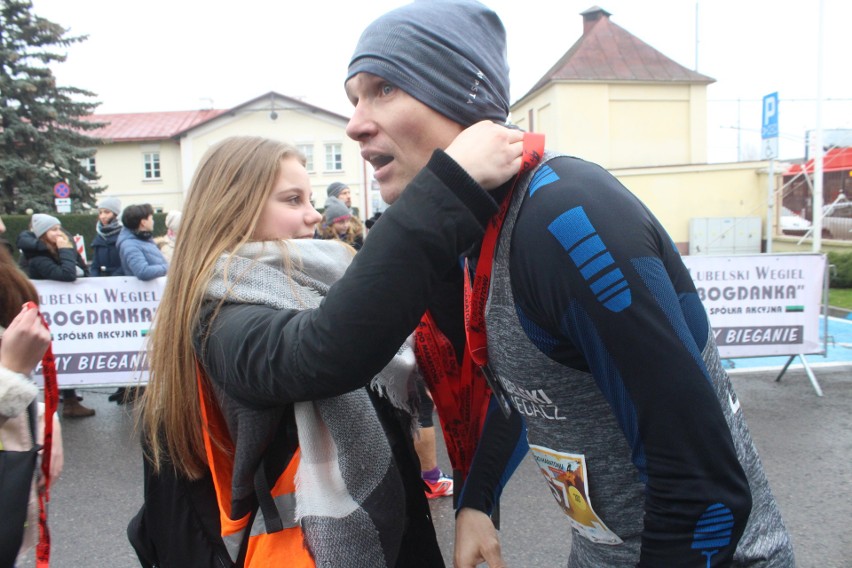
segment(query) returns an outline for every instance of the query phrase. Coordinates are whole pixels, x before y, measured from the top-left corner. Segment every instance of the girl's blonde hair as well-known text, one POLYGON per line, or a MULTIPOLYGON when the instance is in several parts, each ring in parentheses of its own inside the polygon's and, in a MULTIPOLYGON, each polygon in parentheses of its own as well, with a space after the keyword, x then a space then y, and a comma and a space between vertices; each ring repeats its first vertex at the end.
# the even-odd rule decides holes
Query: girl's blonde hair
POLYGON ((140 405, 140 419, 149 458, 157 472, 169 460, 178 472, 191 479, 198 479, 206 469, 206 463, 193 339, 198 331, 200 315, 205 293, 218 257, 238 248, 251 240, 266 202, 279 175, 281 160, 294 157, 304 166, 305 158, 293 145, 258 137, 231 137, 220 142, 208 150, 195 172, 183 210, 180 233, 176 241, 164 291, 149 340, 149 381, 140 405))

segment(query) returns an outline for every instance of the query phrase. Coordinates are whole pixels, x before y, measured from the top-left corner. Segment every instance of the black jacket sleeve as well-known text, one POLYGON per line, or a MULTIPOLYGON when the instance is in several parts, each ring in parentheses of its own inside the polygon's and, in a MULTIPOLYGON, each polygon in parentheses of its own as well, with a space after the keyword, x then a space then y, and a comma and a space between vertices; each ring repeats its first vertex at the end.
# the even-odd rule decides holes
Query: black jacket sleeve
POLYGON ((435 285, 458 261, 458 257, 482 237, 484 225, 496 210, 496 204, 468 174, 442 151, 436 151, 426 168, 419 173, 375 227, 341 280, 332 286, 321 306, 311 310, 277 310, 261 306, 225 306, 212 322, 202 359, 209 373, 222 381, 221 386, 227 394, 252 406, 265 407, 338 395, 365 385, 391 358, 422 317, 435 285))

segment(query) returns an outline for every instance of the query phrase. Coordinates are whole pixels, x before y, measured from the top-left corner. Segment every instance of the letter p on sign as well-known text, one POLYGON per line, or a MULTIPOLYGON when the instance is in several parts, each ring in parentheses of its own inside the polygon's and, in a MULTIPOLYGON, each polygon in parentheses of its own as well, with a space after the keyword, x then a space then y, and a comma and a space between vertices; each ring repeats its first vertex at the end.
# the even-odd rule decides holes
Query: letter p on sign
POLYGON ((779 133, 778 128, 778 94, 775 92, 764 97, 763 102, 762 125, 761 129, 762 139, 777 138, 779 133))

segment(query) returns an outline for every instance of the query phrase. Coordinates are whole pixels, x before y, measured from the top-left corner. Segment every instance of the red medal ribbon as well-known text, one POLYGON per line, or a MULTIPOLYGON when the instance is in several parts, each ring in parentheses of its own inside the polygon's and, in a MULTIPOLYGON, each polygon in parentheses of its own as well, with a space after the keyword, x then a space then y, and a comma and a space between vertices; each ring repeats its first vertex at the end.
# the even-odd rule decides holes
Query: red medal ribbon
MULTIPOLYGON (((449 457, 454 470, 461 474, 460 484, 467 477, 486 415, 491 391, 488 380, 483 380, 483 369, 487 363, 487 341, 485 337, 484 307, 490 278, 494 247, 514 190, 514 185, 501 204, 498 214, 490 221, 485 233, 479 267, 487 266, 487 274, 478 270, 473 289, 477 302, 471 302, 470 283, 465 269, 465 323, 467 343, 461 367, 457 363, 456 355, 451 343, 438 328, 429 312, 424 315, 415 333, 415 348, 418 365, 430 391, 437 409, 449 457), (488 253, 487 260, 483 261, 486 249, 488 253)), ((525 133, 521 168, 515 182, 540 161, 544 151, 544 135, 525 133)))
POLYGON ((543 134, 524 133, 522 166, 511 188, 503 200, 498 212, 490 221, 484 235, 472 285, 467 260, 465 258, 465 325, 468 349, 474 362, 480 367, 486 367, 488 363, 488 356, 485 320, 485 308, 487 301, 493 267, 494 251, 501 228, 510 205, 515 186, 522 175, 536 166, 543 156, 544 150, 544 138, 543 134))
MULTIPOLYGON (((56 367, 51 342, 48 346, 42 360, 42 372, 44 380, 44 399, 45 403, 43 445, 41 465, 42 475, 45 481, 44 489, 38 493, 39 513, 39 540, 36 550, 36 568, 47 568, 49 564, 50 550, 50 536, 47 524, 47 505, 51 481, 50 473, 51 457, 53 438, 53 418, 57 409, 59 395, 56 367)), ((49 330, 47 323, 41 313, 38 313, 43 325, 49 330)))

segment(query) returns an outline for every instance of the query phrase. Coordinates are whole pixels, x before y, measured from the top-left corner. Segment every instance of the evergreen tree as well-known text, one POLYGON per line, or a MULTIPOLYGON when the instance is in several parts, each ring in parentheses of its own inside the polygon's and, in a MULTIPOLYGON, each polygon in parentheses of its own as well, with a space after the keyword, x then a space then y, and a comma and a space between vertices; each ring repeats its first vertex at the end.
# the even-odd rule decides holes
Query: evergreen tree
POLYGON ((67 59, 61 49, 85 40, 88 36, 66 37, 66 28, 33 14, 33 4, 28 0, 0 0, 0 122, 0 213, 24 213, 28 207, 37 212, 47 212, 55 210, 53 188, 61 180, 70 186, 73 208, 79 211, 84 203, 94 207, 97 193, 106 189, 97 185, 98 176, 89 172, 82 161, 94 156, 99 139, 88 136, 86 132, 105 125, 84 119, 92 114, 99 103, 78 100, 94 97, 93 93, 75 87, 58 87, 49 65, 67 59))

